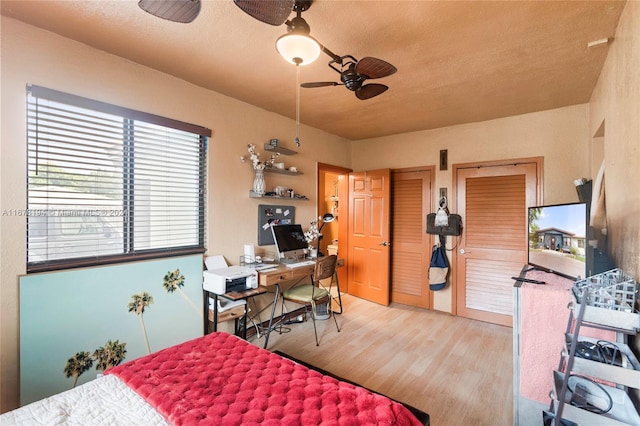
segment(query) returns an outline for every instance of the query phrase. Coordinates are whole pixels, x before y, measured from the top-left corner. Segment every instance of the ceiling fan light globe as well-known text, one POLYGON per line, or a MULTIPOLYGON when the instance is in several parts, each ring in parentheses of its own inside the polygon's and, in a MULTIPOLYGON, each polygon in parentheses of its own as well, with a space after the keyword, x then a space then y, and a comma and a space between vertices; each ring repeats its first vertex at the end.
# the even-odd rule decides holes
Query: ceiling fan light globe
POLYGON ((307 65, 315 61, 319 56, 321 52, 320 46, 317 41, 308 35, 291 32, 278 38, 276 42, 276 48, 279 54, 287 61, 293 64, 300 65, 307 65))

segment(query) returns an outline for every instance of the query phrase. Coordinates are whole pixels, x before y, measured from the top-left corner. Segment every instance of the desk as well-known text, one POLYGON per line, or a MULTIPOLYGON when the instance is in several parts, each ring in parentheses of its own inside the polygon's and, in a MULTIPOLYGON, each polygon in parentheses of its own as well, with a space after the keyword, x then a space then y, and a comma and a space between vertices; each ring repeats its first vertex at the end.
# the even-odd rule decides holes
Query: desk
MULTIPOLYGON (((271 312, 269 319, 269 323, 265 333, 265 339, 264 348, 267 348, 270 333, 273 327, 273 321, 275 314, 278 299, 281 291, 280 284, 301 280, 312 276, 315 265, 304 266, 295 268, 288 267, 284 264, 276 264, 271 268, 258 270, 258 288, 240 292, 232 292, 226 293, 221 296, 233 300, 245 299, 268 292, 267 288, 275 286, 274 298, 272 303, 271 312)), ((217 331, 218 312, 217 305, 218 295, 212 294, 215 302, 213 309, 213 331, 217 331)), ((205 290, 205 329, 205 334, 208 333, 209 292, 205 290)), ((244 336, 246 339, 246 316, 247 312, 245 309, 244 322, 244 336)), ((338 259, 336 267, 344 266, 344 259, 338 259)), ((336 275, 335 277, 338 289, 338 297, 340 297, 340 290, 336 275)), ((342 313, 341 298, 340 301, 340 312, 336 313, 342 313)), ((237 329, 237 318, 236 320, 236 331, 237 329)))
MULTIPOLYGON (((229 313, 218 313, 218 298, 221 297, 232 300, 238 300, 247 299, 268 292, 268 287, 275 287, 274 298, 272 303, 271 312, 269 319, 269 323, 265 333, 265 341, 264 348, 267 348, 270 332, 273 327, 273 320, 275 313, 277 303, 280 293, 280 283, 286 282, 290 282, 310 277, 314 269, 314 265, 305 266, 296 268, 290 268, 282 264, 278 264, 258 272, 258 288, 240 292, 230 292, 220 295, 204 290, 205 318, 204 330, 206 335, 209 331, 209 312, 211 308, 208 298, 213 297, 214 301, 212 323, 212 331, 217 331, 217 322, 222 318, 226 320, 234 318, 236 322, 235 330, 238 331, 238 320, 241 316, 235 308, 230 309, 229 313)), ((245 304, 243 315, 244 326, 243 337, 246 338, 246 317, 248 311, 245 304)))
MULTIPOLYGON (((258 280, 260 286, 272 286, 280 283, 297 279, 312 275, 315 265, 304 266, 296 268, 290 268, 283 264, 276 264, 271 268, 264 269, 258 271, 258 280)), ((338 257, 335 268, 344 266, 344 259, 338 257)))
POLYGON ((285 264, 277 264, 272 268, 264 269, 258 271, 258 282, 260 286, 264 286, 266 287, 280 284, 280 283, 299 279, 310 276, 313 273, 314 265, 305 266, 294 268, 287 267, 285 264))
MULTIPOLYGON (((265 337, 265 343, 264 348, 266 349, 273 324, 273 320, 280 291, 280 284, 284 282, 289 282, 303 279, 306 277, 311 277, 314 271, 315 265, 304 266, 295 268, 290 268, 283 264, 279 264, 271 268, 258 271, 258 280, 259 286, 267 287, 272 286, 276 287, 269 323, 265 337)), ((342 314, 342 304, 339 285, 337 276, 335 273, 331 280, 335 279, 337 287, 339 300, 340 312, 333 312, 342 314)), ((344 266, 344 259, 338 257, 335 268, 344 266)), ((329 292, 331 287, 330 285, 329 292)))
POLYGON ((220 313, 218 311, 218 299, 221 297, 234 301, 247 299, 267 292, 267 288, 258 286, 260 287, 240 292, 228 292, 223 295, 219 295, 215 293, 204 290, 205 319, 204 330, 205 334, 209 334, 209 320, 213 325, 213 332, 217 331, 217 325, 219 321, 222 322, 231 319, 235 319, 235 333, 237 336, 238 328, 238 319, 243 317, 243 336, 246 340, 246 318, 248 311, 248 305, 244 305, 232 308, 227 311, 220 313), (214 298, 214 305, 212 310, 209 301, 210 296, 214 298), (208 317, 211 309, 213 312, 212 318, 208 317), (241 312, 236 308, 243 307, 241 312))
POLYGON ((304 266, 296 268, 290 268, 280 263, 272 268, 265 269, 258 271, 258 280, 259 286, 266 287, 275 286, 274 300, 273 300, 271 313, 267 330, 265 334, 265 341, 264 348, 267 348, 270 333, 273 327, 273 320, 280 292, 280 284, 284 282, 289 282, 303 279, 312 275, 315 265, 304 266))

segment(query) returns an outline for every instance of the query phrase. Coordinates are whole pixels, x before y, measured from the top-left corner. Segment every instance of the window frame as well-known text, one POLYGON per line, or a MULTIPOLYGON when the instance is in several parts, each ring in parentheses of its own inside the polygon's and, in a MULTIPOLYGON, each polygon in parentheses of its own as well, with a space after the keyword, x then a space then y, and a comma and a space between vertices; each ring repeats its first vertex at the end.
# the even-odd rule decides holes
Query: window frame
MULTIPOLYGON (((25 255, 28 273, 101 265, 157 258, 205 253, 206 207, 206 156, 208 141, 213 133, 208 128, 67 93, 35 85, 27 85, 27 208, 27 251, 25 255), (50 101, 74 108, 107 114, 122 119, 122 162, 116 174, 122 178, 122 211, 133 213, 122 216, 122 252, 87 256, 79 256, 56 259, 46 246, 47 259, 32 260, 29 249, 30 235, 30 218, 44 213, 32 208, 31 200, 36 198, 37 184, 29 182, 32 167, 38 168, 39 142, 38 111, 40 99, 50 101), (157 125, 166 129, 167 136, 160 136, 157 140, 170 146, 172 132, 182 132, 190 138, 185 143, 194 143, 187 159, 194 176, 184 184, 189 186, 190 207, 183 207, 179 202, 180 189, 169 189, 168 200, 191 214, 184 222, 189 230, 186 239, 190 239, 192 243, 180 245, 178 240, 175 246, 153 242, 161 246, 143 248, 144 242, 136 246, 136 236, 143 227, 151 239, 159 228, 153 228, 152 219, 136 219, 134 207, 136 202, 135 176, 143 168, 136 165, 135 149, 144 146, 143 136, 137 136, 135 130, 158 129, 157 125), (35 152, 35 160, 30 156, 35 152)), ((152 211, 161 213, 161 219, 172 225, 170 207, 152 211)), ((56 204, 47 194, 45 214, 51 215, 50 207, 56 204)), ((168 225, 165 237, 169 241, 174 230, 168 225)), ((159 166, 152 162, 149 171, 156 171, 159 166)), ((157 185, 162 185, 162 178, 150 181, 157 185)), ((92 166, 91 161, 84 160, 78 164, 92 166)), ((95 197, 95 193, 87 192, 86 200, 95 197)), ((167 149, 167 155, 161 158, 172 160, 167 149)), ((73 146, 74 142, 64 141, 66 145, 73 146)), ((97 119, 93 128, 97 135, 97 119)), ((65 187, 68 193, 72 192, 71 187, 65 187)), ((156 138, 149 145, 153 147, 156 138)))

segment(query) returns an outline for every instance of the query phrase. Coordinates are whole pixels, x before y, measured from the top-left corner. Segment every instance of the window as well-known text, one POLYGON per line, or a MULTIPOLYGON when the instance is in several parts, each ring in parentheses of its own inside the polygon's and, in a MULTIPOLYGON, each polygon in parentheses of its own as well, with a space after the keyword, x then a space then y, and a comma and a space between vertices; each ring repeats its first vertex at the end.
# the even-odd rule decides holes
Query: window
POLYGON ((204 252, 205 196, 205 159, 207 140, 212 135, 209 129, 32 85, 27 87, 28 204, 27 219, 27 272, 33 272, 156 257, 204 252))

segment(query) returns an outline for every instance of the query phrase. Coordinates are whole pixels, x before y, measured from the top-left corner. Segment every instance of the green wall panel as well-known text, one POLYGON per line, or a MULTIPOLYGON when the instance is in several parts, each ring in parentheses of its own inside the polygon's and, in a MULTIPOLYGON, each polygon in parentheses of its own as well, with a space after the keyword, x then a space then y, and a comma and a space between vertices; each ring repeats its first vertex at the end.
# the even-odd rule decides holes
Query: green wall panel
MULTIPOLYGON (((96 349, 105 346, 108 340, 127 343, 125 362, 147 354, 142 323, 152 352, 156 351, 199 336, 203 334, 202 255, 127 263, 109 266, 27 275, 20 278, 20 369, 21 403, 23 405, 73 387, 74 379, 65 377, 64 371, 68 359, 83 351, 93 354, 96 349), (163 285, 165 274, 180 269, 185 279, 180 291, 168 292, 163 285), (148 292, 154 298, 141 315, 128 310, 133 296, 148 292)), ((95 378, 99 373, 94 366, 79 376, 77 386, 95 378)))

